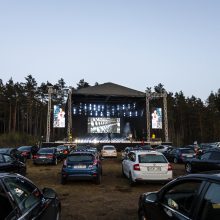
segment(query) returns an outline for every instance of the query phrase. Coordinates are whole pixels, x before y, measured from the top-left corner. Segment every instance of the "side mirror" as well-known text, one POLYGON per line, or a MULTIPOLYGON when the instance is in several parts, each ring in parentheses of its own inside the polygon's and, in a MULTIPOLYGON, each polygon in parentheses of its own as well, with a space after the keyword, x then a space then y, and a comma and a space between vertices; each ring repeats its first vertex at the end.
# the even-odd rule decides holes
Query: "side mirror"
POLYGON ((156 192, 152 192, 152 193, 147 194, 145 198, 145 202, 148 203, 156 203, 158 200, 158 196, 156 192))
POLYGON ((45 199, 55 199, 56 197, 56 193, 53 189, 49 188, 43 188, 42 193, 43 191, 43 195, 45 199))

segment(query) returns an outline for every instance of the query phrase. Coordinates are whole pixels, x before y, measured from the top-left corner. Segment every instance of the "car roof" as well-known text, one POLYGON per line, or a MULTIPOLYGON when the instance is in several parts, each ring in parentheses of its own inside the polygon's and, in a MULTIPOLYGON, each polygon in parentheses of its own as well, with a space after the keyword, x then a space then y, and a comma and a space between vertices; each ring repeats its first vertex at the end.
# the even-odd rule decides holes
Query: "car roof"
POLYGON ((73 152, 72 150, 68 156, 76 154, 90 154, 94 155, 95 152, 94 151, 82 150, 73 150, 73 152))
POLYGON ((142 154, 151 154, 160 155, 164 155, 162 153, 154 150, 131 150, 133 151, 129 151, 137 154, 139 155, 142 154))
POLYGON ((198 178, 202 179, 215 180, 220 182, 220 170, 215 170, 217 171, 211 171, 193 174, 190 174, 183 176, 178 177, 177 179, 182 178, 184 179, 187 178, 185 179, 190 178, 198 178))

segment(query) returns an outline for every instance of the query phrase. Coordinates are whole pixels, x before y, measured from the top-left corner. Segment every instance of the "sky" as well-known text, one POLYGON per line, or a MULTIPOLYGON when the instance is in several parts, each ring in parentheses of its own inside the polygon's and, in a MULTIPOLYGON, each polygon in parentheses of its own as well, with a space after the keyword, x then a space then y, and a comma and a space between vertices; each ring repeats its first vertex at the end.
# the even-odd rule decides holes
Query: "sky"
POLYGON ((182 91, 186 97, 194 96, 203 100, 207 99, 211 92, 217 92, 220 86, 220 0, 214 0, 0 0, 0 77, 4 84, 11 78, 16 82, 25 82, 25 77, 30 74, 35 78, 39 85, 43 82, 57 83, 59 79, 63 78, 67 86, 75 87, 82 78, 90 84, 110 82, 141 91, 145 91, 147 87, 153 88, 161 82, 166 90, 173 93, 182 91))

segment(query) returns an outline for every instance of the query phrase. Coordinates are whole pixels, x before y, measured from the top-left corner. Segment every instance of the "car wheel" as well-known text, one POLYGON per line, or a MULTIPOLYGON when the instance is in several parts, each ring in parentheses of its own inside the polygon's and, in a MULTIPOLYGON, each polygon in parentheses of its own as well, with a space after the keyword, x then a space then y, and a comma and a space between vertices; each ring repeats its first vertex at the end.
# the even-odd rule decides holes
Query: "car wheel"
POLYGON ((95 182, 97 185, 101 184, 101 176, 102 175, 98 174, 95 180, 95 182))
POLYGON ((54 165, 57 165, 58 163, 57 157, 56 159, 55 157, 54 165))
POLYGON ((178 159, 176 158, 175 157, 173 161, 176 165, 178 163, 178 159))
POLYGON ((144 214, 144 212, 141 208, 139 211, 138 209, 138 219, 141 220, 147 220, 147 219, 144 214))
POLYGON ((66 184, 67 180, 67 179, 62 176, 61 177, 61 184, 64 185, 66 184))
POLYGON ((135 184, 135 183, 132 178, 132 174, 130 172, 129 175, 129 182, 130 186, 134 186, 135 184))
POLYGON ((188 162, 185 166, 185 169, 187 173, 192 173, 192 165, 189 163, 188 162))

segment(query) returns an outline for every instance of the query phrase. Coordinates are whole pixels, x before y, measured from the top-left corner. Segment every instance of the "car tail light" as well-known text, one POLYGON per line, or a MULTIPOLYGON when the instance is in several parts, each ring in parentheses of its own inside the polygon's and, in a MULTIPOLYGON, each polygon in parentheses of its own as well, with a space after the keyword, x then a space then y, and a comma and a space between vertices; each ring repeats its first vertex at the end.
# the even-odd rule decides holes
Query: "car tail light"
POLYGON ((140 171, 140 167, 139 164, 134 164, 133 166, 133 170, 138 171, 140 171))
POLYGON ((68 151, 66 150, 65 149, 64 154, 68 154, 68 151))
POLYGON ((168 164, 168 171, 171 171, 172 169, 172 165, 170 164, 168 164))
POLYGON ((28 152, 22 152, 21 155, 23 156, 27 156, 28 152))
POLYGON ((33 155, 33 159, 38 159, 39 157, 39 155, 33 155))

